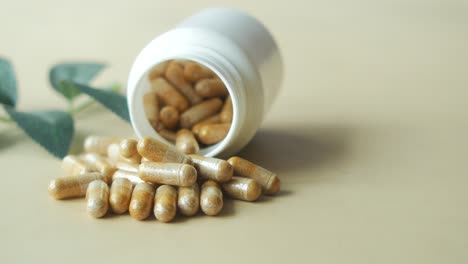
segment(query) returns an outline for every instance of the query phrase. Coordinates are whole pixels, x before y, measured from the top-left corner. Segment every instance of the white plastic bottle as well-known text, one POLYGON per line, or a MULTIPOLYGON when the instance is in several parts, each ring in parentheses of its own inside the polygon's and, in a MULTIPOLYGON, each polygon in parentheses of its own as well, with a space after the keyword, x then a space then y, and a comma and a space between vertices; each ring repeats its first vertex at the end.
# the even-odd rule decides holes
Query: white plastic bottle
POLYGON ((128 102, 132 125, 138 137, 151 136, 171 144, 158 135, 146 118, 142 102, 143 95, 150 90, 150 84, 148 80, 148 72, 154 66, 162 62, 173 59, 186 59, 200 63, 212 70, 225 84, 231 96, 233 104, 233 119, 230 131, 223 141, 201 149, 199 154, 207 156, 220 156, 225 157, 236 153, 250 141, 261 124, 277 94, 282 80, 282 63, 279 49, 272 36, 260 22, 251 16, 238 10, 223 8, 213 8, 201 11, 188 18, 173 29, 153 39, 138 55, 131 69, 128 82, 128 102))

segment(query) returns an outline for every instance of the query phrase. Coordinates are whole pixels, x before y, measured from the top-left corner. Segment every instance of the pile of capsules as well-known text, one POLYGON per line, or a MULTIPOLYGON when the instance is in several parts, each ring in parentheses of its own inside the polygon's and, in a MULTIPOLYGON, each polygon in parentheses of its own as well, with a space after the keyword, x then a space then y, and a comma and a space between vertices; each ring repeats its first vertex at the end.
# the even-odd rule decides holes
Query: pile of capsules
POLYGON ((85 153, 79 156, 69 155, 63 159, 62 166, 65 175, 52 180, 48 188, 50 196, 59 200, 86 196, 86 209, 89 215, 98 218, 105 216, 110 209, 116 214, 122 214, 128 211, 131 216, 138 220, 143 220, 149 217, 152 210, 157 220, 164 222, 171 222, 178 212, 183 215, 190 216, 195 215, 200 210, 207 215, 216 215, 220 213, 223 207, 223 194, 235 199, 247 201, 255 201, 263 194, 272 195, 280 191, 280 180, 275 174, 265 169, 239 157, 233 157, 226 161, 221 159, 206 157, 194 154, 186 155, 175 148, 150 137, 143 138, 139 140, 90 136, 85 139, 84 145, 85 153))
POLYGON ((233 115, 232 101, 228 91, 223 82, 211 70, 196 62, 185 60, 169 60, 161 63, 152 68, 148 74, 151 89, 143 97, 144 111, 149 122, 158 134, 170 142, 177 143, 181 137, 185 140, 191 140, 191 152, 197 153, 200 147, 208 146, 219 142, 225 138, 231 126, 233 115))

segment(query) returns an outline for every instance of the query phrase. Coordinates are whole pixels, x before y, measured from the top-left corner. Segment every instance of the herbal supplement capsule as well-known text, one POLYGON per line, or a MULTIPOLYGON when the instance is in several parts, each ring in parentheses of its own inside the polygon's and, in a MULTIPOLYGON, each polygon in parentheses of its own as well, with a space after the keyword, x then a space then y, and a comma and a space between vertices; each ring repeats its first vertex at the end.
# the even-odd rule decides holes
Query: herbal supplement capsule
POLYGON ((65 176, 76 175, 86 173, 93 171, 92 167, 88 165, 85 161, 78 157, 73 155, 68 155, 63 158, 62 163, 62 169, 64 172, 65 176))
POLYGON ((171 105, 177 108, 179 112, 182 112, 189 108, 190 105, 188 101, 170 84, 163 78, 157 78, 151 82, 152 90, 155 91, 161 102, 167 105, 171 105))
POLYGON ((135 185, 145 182, 138 176, 138 172, 129 171, 125 170, 117 170, 113 175, 112 180, 115 181, 118 179, 126 179, 130 181, 133 185, 135 185))
POLYGON ((222 123, 224 124, 219 124, 203 125, 200 129, 198 135, 198 137, 199 141, 205 144, 212 144, 217 143, 224 139, 228 133, 230 128, 230 124, 222 123))
POLYGON ((229 93, 223 82, 220 79, 216 78, 211 78, 209 79, 204 79, 197 82, 195 86, 195 90, 198 95, 204 98, 221 97, 227 96, 229 93))
POLYGON ((140 163, 141 159, 141 157, 138 153, 131 157, 132 158, 127 158, 123 157, 120 153, 120 146, 118 143, 114 143, 110 145, 109 145, 107 154, 108 158, 111 163, 115 164, 120 161, 122 161, 130 163, 140 163))
POLYGON ((178 124, 179 120, 179 113, 177 109, 175 107, 171 106, 164 106, 161 110, 159 114, 159 119, 162 124, 165 127, 172 130, 176 128, 178 124))
POLYGON ((139 220, 143 220, 147 218, 150 214, 153 206, 154 196, 154 186, 148 183, 144 182, 136 185, 133 191, 129 207, 129 212, 131 216, 135 219, 139 220))
POLYGON ((177 63, 172 62, 174 63, 170 63, 165 72, 165 76, 170 83, 174 85, 174 86, 180 93, 184 95, 187 100, 192 104, 190 105, 195 105, 201 102, 202 98, 195 92, 190 83, 185 80, 184 75, 184 70, 182 66, 177 63))
POLYGON ((232 121, 233 115, 233 111, 232 100, 230 96, 229 95, 226 99, 222 109, 220 113, 220 119, 222 123, 231 123, 232 121))
POLYGON ((270 195, 279 192, 280 188, 280 181, 276 174, 265 169, 246 160, 239 157, 231 157, 228 161, 233 167, 236 175, 253 179, 261 185, 266 195, 270 195))
POLYGON ((249 178, 239 177, 235 176, 229 181, 221 184, 223 191, 231 197, 235 199, 243 200, 248 201, 254 201, 258 199, 262 193, 262 189, 261 185, 254 180, 249 178))
POLYGON ((179 186, 191 186, 196 182, 197 178, 197 171, 193 166, 185 164, 173 163, 151 162, 147 162, 140 164, 138 174, 141 179, 148 182, 160 184, 165 184, 179 186))
POLYGON ((178 190, 178 211, 184 215, 189 216, 195 215, 198 212, 199 208, 200 196, 200 192, 198 182, 193 185, 188 187, 179 187, 178 190))
POLYGON ((87 211, 90 216, 97 218, 103 217, 107 213, 109 206, 109 187, 104 181, 100 180, 93 180, 89 185, 87 189, 86 195, 87 211))
POLYGON ((102 155, 106 155, 108 146, 113 143, 118 143, 122 140, 121 138, 111 137, 91 136, 89 136, 85 139, 84 144, 84 148, 85 152, 90 152, 90 153, 94 152, 102 155))
POLYGON ((111 186, 110 191, 109 203, 111 208, 114 213, 119 214, 125 213, 128 210, 132 193, 133 185, 131 181, 125 178, 118 178, 113 181, 111 186))
POLYGON ((160 77, 163 76, 169 63, 169 61, 164 61, 166 62, 162 62, 156 65, 150 70, 148 74, 148 78, 150 81, 160 77))
POLYGON ((147 93, 143 96, 143 103, 144 111, 148 120, 152 126, 156 126, 158 122, 159 114, 159 101, 157 96, 155 92, 152 91, 147 93))
POLYGON ((131 158, 138 154, 137 149, 137 145, 138 141, 134 139, 124 139, 120 142, 119 146, 120 154, 123 157, 127 158, 131 158))
POLYGON ((116 170, 114 166, 110 164, 106 158, 96 153, 87 153, 82 156, 84 161, 87 162, 90 167, 94 170, 99 172, 106 178, 108 182, 110 182, 112 178, 112 176, 116 170))
POLYGON ((217 113, 221 109, 223 102, 218 98, 214 98, 205 101, 199 104, 192 107, 180 115, 180 126, 183 128, 191 128, 195 124, 201 121, 206 118, 211 116, 217 113))
POLYGON ((210 124, 214 124, 221 123, 220 119, 220 115, 218 114, 216 114, 201 121, 195 124, 192 128, 192 130, 193 134, 197 136, 201 127, 204 125, 210 124))
POLYGON ((198 143, 193 134, 190 130, 186 129, 182 129, 177 132, 176 137, 176 148, 181 152, 185 154, 193 154, 198 153, 199 149, 199 147, 198 143))
POLYGON ((176 214, 177 208, 177 192, 175 188, 169 185, 162 185, 157 188, 155 196, 154 210, 154 214, 157 219, 162 222, 169 222, 173 220, 176 214))
POLYGON ((184 75, 185 79, 192 82, 196 82, 202 79, 209 78, 213 76, 214 75, 212 71, 204 66, 200 64, 194 62, 190 62, 185 65, 184 70, 184 75))
POLYGON ((62 199, 71 198, 81 197, 85 196, 87 188, 89 183, 95 180, 106 180, 100 173, 94 172, 92 173, 87 173, 82 175, 78 175, 61 177, 55 179, 50 182, 48 189, 49 195, 58 200, 62 199))
POLYGON ((176 141, 176 133, 170 130, 166 129, 163 127, 159 127, 157 130, 158 134, 162 137, 168 141, 172 143, 175 143, 176 141))
POLYGON ((223 195, 221 190, 219 186, 216 182, 212 181, 207 181, 201 186, 200 204, 201 210, 207 215, 213 216, 218 214, 222 210, 223 206, 223 195))
MULTIPOLYGON (((137 173, 138 172, 138 168, 139 164, 134 163, 130 163, 122 161, 120 161, 115 163, 115 167, 119 170, 130 171, 128 172, 133 172, 137 173)), ((143 163, 143 159, 142 157, 142 161, 143 163)))
POLYGON ((137 147, 138 152, 141 156, 153 161, 160 162, 166 162, 181 163, 192 164, 191 158, 184 154, 179 152, 172 147, 165 144, 155 139, 148 137, 146 137, 139 140, 137 147))
POLYGON ((218 182, 224 182, 228 181, 232 178, 233 174, 233 169, 231 165, 227 161, 220 159, 208 157, 204 157, 200 155, 189 155, 191 158, 198 173, 198 178, 205 180, 212 180, 218 182))

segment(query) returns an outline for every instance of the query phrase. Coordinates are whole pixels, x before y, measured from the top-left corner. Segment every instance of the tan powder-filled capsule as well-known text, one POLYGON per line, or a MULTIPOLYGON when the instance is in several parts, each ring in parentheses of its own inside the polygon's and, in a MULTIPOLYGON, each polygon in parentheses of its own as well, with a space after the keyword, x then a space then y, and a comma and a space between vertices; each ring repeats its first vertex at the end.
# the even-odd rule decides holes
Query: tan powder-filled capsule
POLYGON ((192 82, 196 82, 202 79, 209 78, 213 76, 214 75, 212 71, 206 67, 197 63, 193 62, 190 62, 185 65, 184 70, 184 75, 185 79, 192 82))
POLYGON ((140 164, 138 174, 141 179, 148 182, 160 184, 165 184, 179 186, 191 186, 196 182, 197 178, 197 171, 193 166, 185 164, 175 163, 149 162, 144 163, 140 164))
POLYGON ((205 144, 214 144, 219 142, 225 138, 228 133, 230 128, 230 124, 222 123, 224 124, 217 124, 203 125, 200 129, 198 135, 198 137, 199 141, 205 144))
POLYGON ((184 154, 179 152, 172 147, 155 139, 148 137, 146 137, 139 140, 137 147, 138 151, 141 156, 153 161, 158 162, 166 162, 181 163, 192 164, 191 158, 184 154))
POLYGON ((154 186, 148 183, 144 182, 136 185, 133 190, 131 199, 129 207, 129 212, 131 216, 135 219, 139 220, 143 220, 147 218, 151 214, 151 210, 153 206, 154 196, 154 186))
POLYGON ((153 80, 162 76, 163 76, 169 63, 169 61, 164 61, 166 62, 162 62, 156 65, 150 70, 148 74, 148 78, 149 80, 153 80))
POLYGON ((116 164, 116 163, 121 161, 129 163, 135 163, 137 164, 141 162, 141 157, 139 153, 137 153, 133 156, 129 158, 126 158, 121 155, 120 149, 120 145, 118 143, 114 143, 110 145, 109 145, 107 154, 108 158, 108 159, 112 164, 116 164))
POLYGON ((270 195, 277 193, 280 189, 280 181, 276 174, 265 169, 246 160, 239 157, 232 157, 227 161, 233 166, 235 175, 236 175, 253 179, 261 185, 263 189, 265 194, 270 195))
POLYGON ((179 113, 177 109, 175 107, 171 106, 164 106, 161 110, 159 114, 159 120, 164 127, 172 130, 176 128, 178 124, 179 120, 179 113))
POLYGON ((170 84, 166 80, 162 78, 157 78, 151 82, 152 89, 157 95, 161 101, 165 105, 169 105, 173 106, 177 108, 179 112, 183 112, 188 109, 190 105, 186 98, 182 95, 170 84))
MULTIPOLYGON (((132 163, 121 161, 115 163, 115 167, 119 170, 122 170, 132 172, 138 172, 138 168, 139 164, 135 163, 132 163)), ((143 159, 142 157, 142 162, 144 162, 143 159)))
POLYGON ((212 78, 210 79, 204 79, 197 82, 194 89, 198 95, 204 98, 220 97, 224 97, 228 95, 229 93, 223 82, 220 79, 216 78, 212 78))
POLYGON ((195 105, 201 102, 202 98, 195 92, 190 83, 185 80, 184 73, 184 68, 178 63, 173 62, 169 64, 166 70, 165 75, 168 81, 192 104, 190 105, 195 105))
POLYGON ((224 182, 228 181, 232 178, 233 174, 233 169, 231 165, 227 161, 220 159, 208 157, 204 157, 200 155, 189 155, 191 158, 198 173, 198 178, 205 180, 212 180, 218 182, 224 182))
POLYGON ((125 213, 128 210, 132 194, 133 185, 131 181, 125 178, 118 178, 113 181, 111 186, 110 191, 109 203, 111 208, 114 213, 119 214, 125 213))
POLYGON ((192 127, 192 131, 194 135, 198 136, 200 128, 204 125, 211 124, 216 124, 221 123, 219 114, 216 114, 212 116, 205 119, 197 123, 192 127))
POLYGON ((163 128, 159 128, 157 131, 159 135, 168 141, 172 143, 175 143, 176 141, 176 133, 170 130, 163 128))
POLYGON ((137 145, 138 141, 134 139, 125 139, 121 141, 119 145, 120 155, 126 158, 131 158, 138 154, 137 149, 137 145))
POLYGON ((262 186, 254 180, 249 178, 239 177, 235 176, 229 181, 221 184, 223 191, 229 196, 236 199, 247 201, 253 201, 257 200, 260 196, 262 192, 262 186))
POLYGON ((212 181, 207 181, 201 186, 200 204, 201 210, 207 215, 213 216, 218 214, 222 210, 223 206, 223 195, 221 190, 219 186, 216 182, 212 181))
POLYGON ((86 196, 86 200, 87 208, 86 206, 87 213, 91 216, 96 218, 100 218, 104 216, 107 212, 109 207, 109 187, 104 181, 100 180, 93 180, 89 185, 87 189, 86 196))
POLYGON ((61 177, 55 179, 50 182, 48 189, 49 195, 55 199, 59 200, 61 199, 82 197, 85 196, 87 188, 90 182, 97 180, 105 180, 104 176, 96 172, 91 173, 87 173, 82 175, 78 175, 61 177))
POLYGON ((130 181, 133 185, 136 185, 140 183, 145 182, 138 176, 138 172, 137 171, 133 172, 134 171, 121 170, 117 170, 113 175, 112 180, 114 181, 118 179, 126 179, 130 181))
POLYGON ((68 155, 63 158, 61 166, 65 176, 77 175, 80 174, 87 173, 92 171, 96 171, 87 162, 76 156, 72 155, 68 155))
POLYGON ((226 99, 220 114, 220 119, 222 123, 231 123, 233 118, 233 109, 232 100, 230 96, 226 99))
POLYGON ((151 92, 146 93, 143 97, 143 103, 144 111, 148 120, 152 126, 156 126, 158 122, 159 114, 159 101, 156 92, 151 91, 151 92))
POLYGON ((195 124, 217 113, 221 109, 223 102, 218 98, 215 98, 204 101, 199 104, 192 107, 180 115, 180 126, 183 128, 191 128, 195 124))
POLYGON ((186 129, 182 129, 177 132, 176 139, 176 148, 181 152, 185 154, 193 154, 198 153, 199 149, 199 145, 193 134, 190 130, 186 129))
POLYGON ((85 139, 84 144, 84 148, 85 152, 92 153, 97 153, 102 155, 106 155, 107 154, 107 150, 109 145, 114 143, 118 143, 122 140, 121 138, 111 137, 91 136, 89 136, 85 139))
POLYGON ((94 170, 99 172, 106 178, 108 182, 110 182, 112 178, 112 176, 116 170, 116 167, 115 167, 103 156, 96 153, 87 153, 82 156, 83 160, 88 163, 89 166, 94 170))
POLYGON ((177 192, 175 188, 171 186, 167 185, 162 185, 157 188, 155 196, 154 210, 154 214, 157 219, 162 222, 169 222, 173 220, 176 215, 177 209, 177 192))
POLYGON ((193 185, 188 187, 179 187, 178 190, 178 209, 180 213, 187 216, 191 216, 196 214, 198 212, 199 208, 200 196, 200 192, 198 182, 193 185))

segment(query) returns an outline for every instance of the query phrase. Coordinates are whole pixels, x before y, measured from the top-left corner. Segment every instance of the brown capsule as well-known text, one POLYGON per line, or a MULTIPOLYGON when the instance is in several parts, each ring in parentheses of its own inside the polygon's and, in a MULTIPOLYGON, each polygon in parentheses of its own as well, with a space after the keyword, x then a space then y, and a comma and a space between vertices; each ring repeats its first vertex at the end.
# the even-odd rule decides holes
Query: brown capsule
POLYGON ((198 212, 199 208, 200 196, 200 192, 198 182, 193 185, 188 187, 179 187, 178 190, 178 206, 179 212, 183 214, 183 215, 190 216, 194 215, 198 212))
POLYGON ((169 63, 169 61, 164 61, 166 62, 162 62, 156 65, 150 70, 148 74, 148 78, 149 80, 153 80, 162 76, 163 76, 169 63))
POLYGON ((197 123, 192 127, 192 131, 194 135, 198 136, 199 131, 200 129, 203 125, 212 124, 217 124, 221 122, 220 119, 220 115, 218 114, 216 114, 201 121, 197 123))
POLYGON ((176 141, 176 148, 181 152, 185 154, 193 154, 198 153, 199 149, 199 147, 198 143, 193 134, 190 130, 186 129, 182 129, 177 132, 176 141))
POLYGON ((200 64, 194 62, 190 62, 185 65, 184 70, 184 75, 185 79, 192 82, 196 82, 202 79, 209 78, 213 76, 214 75, 212 71, 206 67, 200 64))
POLYGON ((209 79, 204 79, 197 82, 195 86, 195 90, 198 95, 204 98, 220 97, 224 97, 228 95, 229 93, 223 82, 220 79, 216 78, 213 78, 209 79))
POLYGON ((112 176, 116 170, 116 169, 105 157, 100 155, 96 153, 87 153, 82 156, 83 160, 88 163, 88 164, 92 169, 92 170, 100 172, 107 180, 109 182, 111 181, 112 177, 112 176))
POLYGON ((169 222, 173 220, 176 215, 177 209, 177 192, 175 188, 169 185, 162 185, 157 188, 155 196, 154 210, 154 214, 157 219, 162 222, 169 222))
POLYGON ((148 137, 146 137, 139 140, 137 147, 137 149, 140 155, 150 160, 157 162, 166 162, 181 163, 192 164, 191 158, 184 154, 179 152, 174 148, 163 143, 155 139, 148 137))
POLYGON ((133 185, 135 185, 145 182, 138 176, 138 172, 129 171, 125 170, 117 170, 113 175, 112 179, 114 181, 118 179, 126 179, 130 181, 133 185))
POLYGON ((107 154, 108 158, 108 159, 112 164, 116 164, 116 163, 121 161, 129 163, 135 163, 137 164, 141 162, 141 157, 138 152, 133 156, 129 158, 126 158, 122 156, 120 150, 120 146, 117 142, 113 144, 109 145, 107 154))
POLYGON ((133 185, 131 181, 125 178, 116 178, 112 183, 110 190, 109 204, 115 214, 120 214, 124 213, 128 210, 132 194, 133 185))
POLYGON ((61 199, 82 197, 85 196, 87 188, 90 182, 97 180, 106 180, 100 173, 94 172, 92 173, 87 173, 82 175, 78 175, 61 177, 55 179, 50 182, 48 189, 49 195, 55 199, 59 200, 61 199))
POLYGON ((200 204, 201 210, 207 215, 213 216, 218 214, 222 210, 223 206, 223 195, 221 190, 219 186, 216 182, 212 181, 207 181, 201 186, 200 204))
POLYGON ((208 157, 204 157, 200 155, 189 155, 193 162, 198 174, 197 174, 200 179, 207 180, 212 180, 218 182, 224 182, 228 181, 232 178, 233 174, 233 169, 231 165, 227 161, 220 159, 208 157))
POLYGON ((100 218, 104 216, 107 212, 109 207, 109 187, 104 181, 100 180, 94 180, 89 184, 87 189, 86 196, 87 213, 91 216, 96 218, 100 218))
POLYGON ((64 171, 64 175, 67 176, 76 175, 86 173, 93 171, 95 171, 90 165, 80 158, 76 156, 72 155, 68 155, 63 158, 62 163, 62 170, 64 171))
POLYGON ((184 75, 184 68, 180 64, 176 63, 170 63, 166 70, 165 75, 168 81, 193 105, 200 103, 202 99, 193 89, 191 84, 185 80, 184 75))
POLYGON ((136 185, 133 191, 129 207, 129 212, 131 216, 135 219, 139 220, 143 220, 147 218, 151 214, 151 210, 153 205, 154 197, 154 186, 148 183, 144 182, 136 185))
POLYGON ((138 141, 134 139, 125 139, 121 141, 119 145, 120 155, 123 157, 127 158, 131 158, 138 154, 136 146, 137 146, 138 141))
POLYGON ((157 125, 159 116, 159 101, 156 93, 152 91, 147 93, 143 96, 143 103, 144 111, 148 120, 153 127, 157 125))
POLYGON ((265 194, 270 195, 277 193, 280 189, 280 181, 276 174, 265 169, 246 160, 239 157, 231 157, 228 161, 233 167, 236 175, 253 179, 261 185, 263 189, 265 194))
POLYGON ((160 184, 165 184, 179 186, 191 186, 196 182, 197 178, 197 172, 193 166, 185 164, 173 163, 151 162, 146 162, 141 164, 140 163, 138 174, 141 179, 147 182, 155 183, 160 184))
POLYGON ((172 130, 176 128, 178 124, 179 120, 179 113, 177 109, 175 107, 171 106, 164 106, 161 110, 159 114, 159 119, 162 125, 167 128, 172 130))
POLYGON ((221 184, 223 191, 229 196, 235 199, 247 201, 254 201, 258 199, 262 193, 262 189, 261 185, 252 179, 248 178, 234 176, 230 181, 221 184))
POLYGON ((233 109, 232 100, 230 96, 226 99, 220 114, 220 119, 222 123, 231 123, 233 118, 233 109))
POLYGON ((195 124, 217 113, 221 109, 223 102, 218 98, 215 98, 204 101, 199 104, 192 107, 180 115, 180 126, 183 128, 191 128, 195 124))
MULTIPOLYGON (((139 164, 134 163, 130 163, 122 161, 120 161, 115 163, 115 167, 119 170, 130 171, 128 172, 133 172, 137 173, 138 172, 138 168, 139 164)), ((142 157, 142 162, 144 162, 143 159, 142 157)))
POLYGON ((182 95, 170 84, 166 80, 162 78, 158 78, 153 80, 151 84, 152 86, 152 90, 155 91, 161 102, 167 105, 171 105, 177 108, 179 112, 183 112, 188 109, 190 105, 183 95, 182 95))
POLYGON ((176 139, 176 134, 175 132, 165 128, 160 122, 156 127, 155 129, 158 133, 158 134, 166 140, 172 143, 175 143, 176 139))
POLYGON ((97 153, 102 155, 106 155, 107 154, 107 150, 109 145, 114 143, 118 143, 122 140, 121 138, 111 137, 91 136, 89 136, 85 139, 84 144, 84 148, 85 152, 92 153, 97 153))
POLYGON ((199 141, 205 144, 213 144, 217 143, 221 141, 225 138, 228 133, 230 128, 230 124, 222 123, 224 124, 219 124, 203 125, 200 129, 198 135, 198 137, 199 141))

